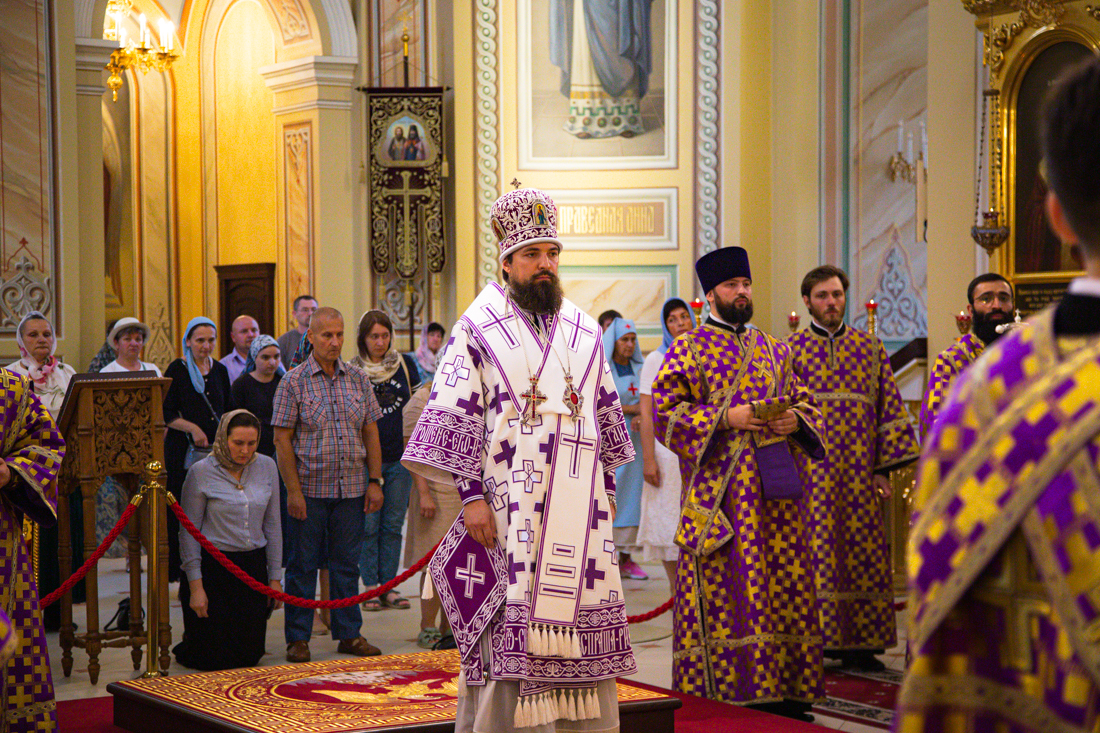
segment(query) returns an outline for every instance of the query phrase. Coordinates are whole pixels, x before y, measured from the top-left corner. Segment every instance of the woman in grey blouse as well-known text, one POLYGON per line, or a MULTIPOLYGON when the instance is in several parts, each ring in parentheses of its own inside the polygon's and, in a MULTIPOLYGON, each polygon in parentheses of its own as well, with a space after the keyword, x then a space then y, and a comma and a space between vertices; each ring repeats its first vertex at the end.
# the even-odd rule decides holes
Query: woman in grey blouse
MULTIPOLYGON (((259 420, 247 410, 236 410, 222 415, 211 455, 194 464, 188 472, 182 491, 181 504, 187 515, 212 544, 253 577, 281 592, 282 548, 278 471, 274 459, 257 453, 260 430, 259 420)), ((184 618, 184 638, 173 650, 178 663, 197 670, 217 670, 255 666, 264 653, 267 619, 273 609, 281 605, 252 590, 226 570, 181 527, 180 534, 181 565, 186 578, 179 589, 184 618)))

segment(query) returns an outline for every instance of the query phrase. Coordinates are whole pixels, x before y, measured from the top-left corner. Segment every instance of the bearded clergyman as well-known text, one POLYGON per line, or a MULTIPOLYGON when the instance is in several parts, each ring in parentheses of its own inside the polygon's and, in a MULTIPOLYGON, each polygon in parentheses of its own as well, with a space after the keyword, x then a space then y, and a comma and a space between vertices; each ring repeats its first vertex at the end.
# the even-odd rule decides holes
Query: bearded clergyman
POLYGON ((824 455, 819 412, 813 398, 792 368, 790 347, 748 325, 752 317, 752 282, 747 251, 739 247, 725 247, 706 254, 695 265, 712 312, 704 324, 674 339, 652 388, 656 437, 681 459, 683 502, 675 542, 681 549, 675 592, 673 683, 681 692, 759 708, 810 722, 809 707, 822 696, 822 639, 815 602, 813 571, 801 498, 806 476, 793 450, 820 460, 824 455))
POLYGON ((928 434, 957 377, 982 355, 986 347, 995 342, 1002 334, 998 332, 998 327, 1009 323, 1012 318, 1014 300, 1012 287, 1005 277, 996 273, 985 273, 974 278, 968 286, 967 293, 969 304, 966 309, 971 320, 971 330, 938 355, 930 372, 929 384, 923 400, 920 418, 920 430, 922 438, 928 434))
POLYGON ((458 644, 461 662, 456 730, 495 733, 517 729, 618 731, 616 678, 635 672, 612 531, 615 508, 615 469, 633 460, 634 451, 600 337, 599 324, 564 298, 557 272, 562 245, 557 236, 555 204, 544 192, 521 188, 502 196, 492 207, 491 225, 499 242, 504 284, 488 284, 456 323, 433 382, 433 391, 405 450, 403 465, 426 478, 456 486, 464 508, 433 558, 428 570, 458 644))

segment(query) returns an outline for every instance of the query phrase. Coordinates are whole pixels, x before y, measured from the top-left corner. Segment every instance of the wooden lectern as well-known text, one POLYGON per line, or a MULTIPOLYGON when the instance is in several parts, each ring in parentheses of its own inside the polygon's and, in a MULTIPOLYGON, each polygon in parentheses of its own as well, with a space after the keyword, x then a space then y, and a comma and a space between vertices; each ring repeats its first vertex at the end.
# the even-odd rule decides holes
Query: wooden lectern
MULTIPOLYGON (((73 573, 69 528, 69 498, 77 490, 83 502, 84 558, 90 557, 98 546, 95 523, 96 493, 106 477, 117 476, 131 497, 136 492, 146 465, 153 460, 164 464, 164 396, 172 380, 158 377, 151 371, 75 375, 69 385, 58 423, 66 443, 66 455, 61 467, 58 485, 59 555, 60 577, 63 582, 73 573)), ((87 575, 87 630, 79 635, 74 634, 71 591, 62 597, 60 638, 63 673, 69 677, 73 666, 72 646, 84 647, 89 656, 90 682, 97 683, 100 669, 98 658, 102 647, 130 647, 135 670, 141 669, 142 645, 146 643, 141 598, 141 540, 159 545, 159 568, 149 568, 149 580, 159 587, 157 609, 150 609, 150 621, 155 623, 161 671, 168 669, 171 632, 168 620, 168 559, 166 519, 163 502, 157 517, 149 517, 150 502, 144 502, 135 518, 142 530, 130 532, 128 549, 130 573, 130 617, 128 630, 105 632, 100 630, 97 568, 93 566, 87 575)), ((163 471, 155 478, 166 484, 163 471)))

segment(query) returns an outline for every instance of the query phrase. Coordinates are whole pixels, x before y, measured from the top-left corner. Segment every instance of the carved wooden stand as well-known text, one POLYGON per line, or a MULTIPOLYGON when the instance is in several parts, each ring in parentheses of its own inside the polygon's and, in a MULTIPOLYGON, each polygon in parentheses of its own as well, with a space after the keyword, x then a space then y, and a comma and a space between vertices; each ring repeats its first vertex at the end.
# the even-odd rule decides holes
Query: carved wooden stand
MULTIPOLYGON (((98 490, 106 477, 117 476, 131 498, 137 490, 140 477, 150 461, 164 462, 164 439, 163 397, 172 380, 152 377, 150 372, 77 375, 71 382, 58 424, 66 440, 67 454, 60 471, 58 499, 60 578, 65 581, 73 572, 69 528, 69 496, 78 490, 83 503, 84 557, 89 557, 96 549, 95 507, 98 490)), ((73 628, 71 591, 62 597, 60 638, 63 674, 68 678, 73 670, 73 646, 84 648, 89 655, 89 678, 95 685, 100 673, 99 654, 104 647, 130 647, 135 671, 141 669, 142 647, 147 641, 141 599, 141 544, 158 544, 159 568, 150 568, 150 582, 159 588, 158 612, 149 615, 156 620, 160 670, 168 669, 171 631, 168 621, 167 550, 167 526, 163 502, 155 518, 149 517, 151 502, 145 502, 135 519, 139 526, 130 530, 128 548, 130 575, 130 617, 128 630, 100 631, 97 569, 93 566, 87 575, 87 630, 77 636, 73 628)), ((167 478, 162 469, 153 477, 165 484, 167 478)))

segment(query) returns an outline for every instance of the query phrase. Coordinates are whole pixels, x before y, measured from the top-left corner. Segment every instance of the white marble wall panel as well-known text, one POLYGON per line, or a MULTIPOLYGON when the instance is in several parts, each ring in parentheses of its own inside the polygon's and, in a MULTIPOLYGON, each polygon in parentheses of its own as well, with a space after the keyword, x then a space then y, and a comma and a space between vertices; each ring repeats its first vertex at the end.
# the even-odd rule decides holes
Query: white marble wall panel
POLYGON ((897 125, 900 120, 913 136, 913 157, 921 150, 920 122, 925 119, 927 100, 927 0, 853 0, 851 7, 852 47, 850 88, 852 104, 850 150, 852 164, 849 256, 848 269, 852 282, 849 298, 849 318, 859 326, 867 321, 863 304, 873 297, 879 304, 879 334, 884 340, 905 341, 926 335, 927 245, 916 233, 916 186, 903 180, 890 181, 887 162, 897 150, 897 125))
POLYGON ((49 20, 45 0, 0 0, 0 45, 3 61, 0 65, 0 280, 0 332, 11 333, 23 314, 33 308, 52 316, 57 298, 57 281, 52 215, 51 106, 49 42, 47 32, 49 20))
POLYGON ((615 268, 593 268, 560 266, 559 274, 566 297, 594 318, 604 311, 610 309, 618 310, 626 318, 634 320, 641 335, 657 335, 661 333, 661 309, 666 299, 675 295, 674 285, 676 278, 675 267, 646 268, 642 267, 624 268, 620 272, 615 268))

